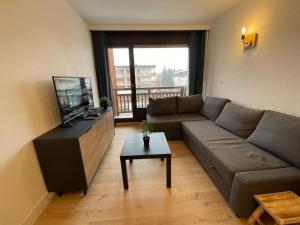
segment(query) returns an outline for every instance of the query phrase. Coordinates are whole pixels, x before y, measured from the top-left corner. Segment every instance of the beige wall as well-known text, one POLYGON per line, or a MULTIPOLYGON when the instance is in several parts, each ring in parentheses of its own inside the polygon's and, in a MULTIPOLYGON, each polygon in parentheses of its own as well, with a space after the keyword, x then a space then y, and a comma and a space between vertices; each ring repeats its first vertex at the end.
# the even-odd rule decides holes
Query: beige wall
MULTIPOLYGON (((1 126, 0 133, 0 225, 13 225, 32 222, 40 209, 47 203, 48 194, 46 190, 34 150, 32 140, 38 136, 59 124, 60 120, 51 78, 52 75, 83 75, 92 77, 94 84, 94 95, 96 91, 90 34, 85 23, 73 9, 63 0, 5 0, 1 2, 0 13, 0 97, 1 111, 0 122, 1 126)), ((97 94, 93 97, 97 100, 97 94)))
POLYGON ((210 33, 208 45, 208 54, 206 71, 207 78, 206 91, 207 95, 220 96, 229 98, 233 101, 251 107, 265 109, 270 109, 294 115, 300 116, 300 0, 242 0, 240 3, 214 22, 210 33), (257 48, 251 50, 243 51, 240 36, 240 31, 244 25, 249 32, 258 32, 258 41, 257 48))

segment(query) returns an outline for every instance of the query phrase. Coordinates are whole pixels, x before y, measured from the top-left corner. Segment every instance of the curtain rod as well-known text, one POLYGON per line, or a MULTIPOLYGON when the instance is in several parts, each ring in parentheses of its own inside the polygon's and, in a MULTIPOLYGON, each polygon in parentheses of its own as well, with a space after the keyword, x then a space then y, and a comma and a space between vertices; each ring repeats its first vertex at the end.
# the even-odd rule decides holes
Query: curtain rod
POLYGON ((116 31, 178 31, 183 30, 181 31, 196 30, 210 30, 211 26, 208 24, 89 24, 88 27, 91 30, 95 30, 116 31))

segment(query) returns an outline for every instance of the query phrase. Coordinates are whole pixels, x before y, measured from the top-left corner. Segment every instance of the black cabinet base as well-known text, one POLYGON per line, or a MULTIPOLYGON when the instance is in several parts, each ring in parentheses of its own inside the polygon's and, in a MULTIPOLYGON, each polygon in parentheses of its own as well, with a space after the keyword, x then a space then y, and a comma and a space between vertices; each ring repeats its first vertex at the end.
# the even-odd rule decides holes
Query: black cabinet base
MULTIPOLYGON (((60 197, 62 197, 64 193, 62 192, 57 192, 57 195, 60 197)), ((83 190, 83 194, 86 195, 87 194, 87 190, 83 190)))

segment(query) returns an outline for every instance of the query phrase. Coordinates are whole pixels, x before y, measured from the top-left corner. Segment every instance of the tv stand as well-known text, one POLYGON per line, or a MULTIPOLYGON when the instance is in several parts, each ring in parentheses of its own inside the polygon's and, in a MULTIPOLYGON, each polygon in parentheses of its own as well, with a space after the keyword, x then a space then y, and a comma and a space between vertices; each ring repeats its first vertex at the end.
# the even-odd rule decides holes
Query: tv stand
POLYGON ((88 113, 87 117, 88 116, 90 117, 93 116, 98 116, 102 115, 98 112, 94 112, 92 113, 88 113))
POLYGON ((63 123, 59 126, 62 128, 69 128, 73 127, 73 124, 70 122, 65 122, 67 123, 63 123))
POLYGON ((93 116, 89 117, 91 116, 87 116, 83 118, 80 119, 83 120, 95 120, 97 118, 95 117, 91 117, 93 116))
POLYGON ((75 119, 81 120, 82 119, 83 119, 88 116, 88 115, 87 111, 85 111, 83 112, 76 117, 75 119))
POLYGON ((73 126, 67 129, 63 128, 60 126, 53 129, 34 140, 34 144, 47 189, 50 192, 57 192, 60 197, 65 192, 82 190, 85 195, 88 188, 103 158, 109 147, 114 135, 114 121, 112 107, 106 111, 98 111, 102 115, 93 117, 93 120, 72 120, 73 126))

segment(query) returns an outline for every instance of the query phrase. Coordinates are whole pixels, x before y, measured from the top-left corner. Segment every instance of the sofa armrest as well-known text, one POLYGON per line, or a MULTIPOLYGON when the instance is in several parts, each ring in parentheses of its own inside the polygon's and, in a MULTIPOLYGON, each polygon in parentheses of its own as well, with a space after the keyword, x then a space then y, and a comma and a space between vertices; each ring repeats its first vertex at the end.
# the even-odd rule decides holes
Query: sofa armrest
POLYGON ((284 191, 293 191, 298 194, 300 194, 300 170, 295 167, 289 167, 285 168, 282 168, 267 170, 240 172, 235 175, 232 185, 231 193, 229 203, 231 207, 235 213, 238 217, 248 217, 253 211, 257 206, 257 204, 253 196, 257 194, 261 194, 284 191))

